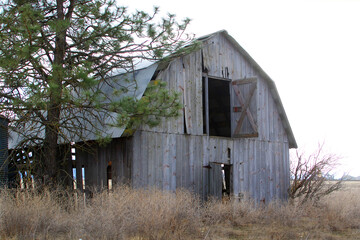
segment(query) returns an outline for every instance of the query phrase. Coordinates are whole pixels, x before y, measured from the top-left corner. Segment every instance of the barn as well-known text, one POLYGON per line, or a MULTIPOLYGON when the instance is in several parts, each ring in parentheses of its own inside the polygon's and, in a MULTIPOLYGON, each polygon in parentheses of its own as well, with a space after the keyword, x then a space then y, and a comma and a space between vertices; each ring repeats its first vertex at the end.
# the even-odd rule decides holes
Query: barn
POLYGON ((155 64, 135 72, 135 79, 144 90, 151 80, 158 79, 167 82, 167 88, 180 92, 183 106, 180 118, 163 120, 159 126, 152 128, 142 126, 130 135, 123 129, 113 129, 111 143, 105 146, 95 145, 90 153, 79 148, 73 151, 72 162, 69 166, 68 172, 76 171, 76 178, 85 180, 77 182, 79 189, 85 182, 85 188, 96 187, 107 187, 121 183, 128 184, 135 188, 155 187, 162 190, 174 191, 178 188, 185 188, 206 199, 210 196, 220 198, 227 195, 240 198, 247 194, 257 201, 268 202, 274 199, 286 199, 290 182, 289 163, 289 149, 298 147, 274 82, 239 44, 224 30, 199 38, 201 45, 199 49, 188 54, 171 60, 168 64, 155 64))
MULTIPOLYGON (((105 124, 95 127, 111 137, 111 142, 104 146, 94 141, 96 137, 91 129, 83 135, 91 145, 91 151, 83 148, 80 139, 72 147, 71 154, 67 155, 69 160, 63 165, 65 176, 75 176, 78 189, 109 188, 116 184, 127 184, 135 188, 156 188, 169 191, 174 191, 179 188, 185 188, 197 194, 205 200, 210 197, 221 198, 225 196, 240 198, 246 195, 251 197, 257 201, 266 202, 276 199, 286 199, 290 182, 289 159, 289 149, 298 147, 296 142, 278 92, 273 81, 250 56, 227 32, 223 30, 197 39, 201 47, 184 55, 172 58, 168 61, 153 64, 130 74, 137 88, 129 87, 132 96, 140 99, 151 81, 160 80, 166 82, 169 89, 180 93, 183 108, 179 118, 164 119, 157 127, 141 126, 134 131, 128 131, 124 128, 118 128, 105 124)), ((15 149, 22 137, 10 133, 9 149, 15 149)), ((112 77, 117 80, 128 79, 127 74, 120 74, 112 77)), ((114 91, 113 87, 108 87, 105 91, 114 91)))

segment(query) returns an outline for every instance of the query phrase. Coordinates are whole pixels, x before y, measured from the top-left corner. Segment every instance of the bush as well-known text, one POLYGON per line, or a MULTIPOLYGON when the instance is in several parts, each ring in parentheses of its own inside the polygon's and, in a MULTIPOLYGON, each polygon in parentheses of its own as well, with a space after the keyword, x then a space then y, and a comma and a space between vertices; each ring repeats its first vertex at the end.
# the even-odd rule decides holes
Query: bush
POLYGON ((296 150, 296 154, 292 157, 290 169, 292 178, 291 184, 288 190, 288 194, 293 203, 296 198, 298 203, 303 204, 306 202, 310 202, 317 204, 320 200, 320 199, 329 194, 340 189, 342 185, 343 180, 342 178, 334 183, 329 182, 326 176, 330 176, 330 173, 338 163, 340 157, 334 154, 323 154, 323 145, 319 145, 318 149, 313 153, 308 156, 296 150))

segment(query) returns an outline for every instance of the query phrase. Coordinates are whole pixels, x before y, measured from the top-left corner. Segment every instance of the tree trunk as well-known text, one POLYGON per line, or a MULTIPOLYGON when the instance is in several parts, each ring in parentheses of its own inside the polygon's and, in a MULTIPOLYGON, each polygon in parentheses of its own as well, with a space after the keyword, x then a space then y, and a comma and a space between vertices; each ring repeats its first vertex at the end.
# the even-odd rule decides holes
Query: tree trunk
POLYGON ((56 127, 56 112, 54 111, 53 110, 51 114, 49 110, 48 113, 48 123, 45 128, 45 137, 43 154, 42 158, 44 162, 43 166, 45 175, 44 178, 44 183, 46 184, 50 183, 57 184, 58 181, 57 176, 59 171, 57 161, 57 150, 58 146, 57 145, 58 135, 56 127))
MULTIPOLYGON (((54 54, 53 71, 52 76, 49 81, 49 98, 47 114, 47 121, 45 125, 45 132, 44 151, 43 158, 44 160, 45 182, 52 184, 59 184, 59 178, 60 172, 58 160, 58 144, 60 121, 60 117, 62 105, 61 106, 62 90, 62 85, 64 78, 64 62, 66 43, 66 34, 67 28, 57 31, 56 37, 54 54)), ((63 24, 64 17, 63 0, 57 0, 57 15, 58 24, 63 24)))

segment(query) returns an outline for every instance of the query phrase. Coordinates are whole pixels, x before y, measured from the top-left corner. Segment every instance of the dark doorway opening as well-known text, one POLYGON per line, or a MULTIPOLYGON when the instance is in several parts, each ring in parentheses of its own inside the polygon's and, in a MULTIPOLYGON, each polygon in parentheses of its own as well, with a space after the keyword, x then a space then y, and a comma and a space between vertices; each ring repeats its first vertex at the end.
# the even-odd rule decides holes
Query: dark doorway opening
POLYGON ((233 192, 232 185, 232 165, 230 164, 224 164, 212 162, 211 161, 208 167, 209 171, 209 185, 208 183, 209 189, 209 196, 214 197, 218 199, 225 198, 229 198, 233 192))
POLYGON ((230 196, 232 192, 232 186, 231 181, 232 183, 232 165, 228 164, 222 164, 222 171, 223 181, 222 196, 225 197, 230 197, 230 196))
POLYGON ((217 79, 205 77, 203 79, 203 100, 204 106, 203 110, 204 128, 204 132, 211 136, 231 137, 231 115, 230 111, 231 107, 230 100, 230 81, 226 80, 217 79))
POLYGON ((111 160, 108 164, 107 169, 107 189, 110 190, 112 189, 112 183, 113 185, 112 180, 112 164, 111 160))

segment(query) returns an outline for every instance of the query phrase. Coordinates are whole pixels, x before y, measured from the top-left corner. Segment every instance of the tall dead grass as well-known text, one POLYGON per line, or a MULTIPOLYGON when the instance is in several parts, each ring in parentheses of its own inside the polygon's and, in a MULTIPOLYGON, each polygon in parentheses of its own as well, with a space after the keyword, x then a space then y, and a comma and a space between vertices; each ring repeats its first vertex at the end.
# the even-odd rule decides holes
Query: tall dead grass
POLYGON ((360 231, 360 191, 343 191, 332 194, 317 206, 306 204, 299 205, 280 202, 274 202, 267 205, 258 205, 249 199, 245 201, 223 201, 211 200, 203 203, 195 196, 186 190, 180 190, 175 193, 165 192, 156 189, 146 190, 138 190, 125 187, 117 187, 110 194, 106 191, 96 193, 92 198, 85 201, 80 193, 44 190, 40 193, 36 191, 4 190, 0 191, 0 239, 7 239, 176 239, 305 239, 355 239, 360 231))
POLYGON ((45 191, 41 193, 34 191, 17 191, 3 190, 0 195, 0 238, 37 239, 75 239, 128 239, 132 238, 147 239, 182 239, 197 235, 201 226, 201 212, 200 201, 189 192, 180 190, 175 193, 164 192, 155 189, 149 190, 136 190, 125 187, 119 187, 110 193, 105 191, 94 194, 93 198, 84 201, 81 193, 59 193, 59 191, 45 191))
POLYGON ((71 218, 68 218, 69 214, 64 211, 64 205, 60 203, 61 196, 55 191, 44 190, 41 194, 35 190, 31 191, 11 190, 2 190, 0 193, 0 237, 5 239, 9 238, 26 239, 44 239, 49 237, 54 238, 58 236, 65 236, 71 228, 71 218))
POLYGON ((154 189, 150 190, 136 190, 125 187, 119 187, 109 194, 105 192, 98 194, 92 199, 90 203, 79 216, 79 221, 83 230, 82 233, 85 239, 100 239, 106 236, 106 239, 126 239, 134 237, 138 237, 146 239, 179 239, 196 235, 200 226, 201 217, 199 200, 189 192, 180 190, 174 194, 154 189))

